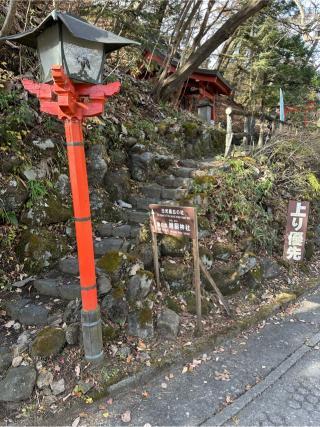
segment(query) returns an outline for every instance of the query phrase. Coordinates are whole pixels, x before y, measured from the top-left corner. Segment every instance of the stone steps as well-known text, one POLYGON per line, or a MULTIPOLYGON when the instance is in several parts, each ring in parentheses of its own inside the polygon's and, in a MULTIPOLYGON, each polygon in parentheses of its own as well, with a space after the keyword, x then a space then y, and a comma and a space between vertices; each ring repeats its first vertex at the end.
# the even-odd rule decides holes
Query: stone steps
POLYGON ((169 175, 165 176, 162 176, 157 178, 157 183, 163 187, 166 188, 174 189, 181 188, 185 188, 187 189, 191 187, 193 180, 194 179, 190 178, 177 177, 173 175, 169 175))
POLYGON ((200 162, 193 159, 181 159, 178 161, 178 165, 181 167, 189 168, 198 169, 199 165, 200 162))
POLYGON ((137 232, 136 228, 128 224, 116 224, 108 222, 103 222, 105 223, 98 224, 95 226, 95 230, 98 235, 102 237, 110 237, 123 238, 127 239, 134 238, 137 236, 137 232))
MULTIPOLYGON (((162 202, 163 200, 170 201, 177 201, 182 199, 186 197, 188 193, 188 188, 169 188, 163 187, 157 184, 148 184, 140 187, 141 193, 146 196, 162 202)), ((191 184, 191 179, 190 184, 191 184)))
POLYGON ((33 285, 36 290, 38 294, 70 301, 81 297, 79 281, 74 278, 67 280, 64 278, 54 278, 56 279, 48 278, 38 279, 33 282, 33 285))
POLYGON ((132 195, 129 200, 130 204, 132 204, 133 207, 138 210, 149 210, 149 205, 151 204, 155 204, 159 203, 159 199, 155 198, 151 198, 139 195, 132 195))
POLYGON ((112 237, 106 237, 108 238, 103 238, 100 240, 95 240, 94 243, 94 252, 96 257, 103 256, 106 252, 113 251, 121 251, 126 252, 129 250, 133 243, 131 240, 125 240, 120 238, 112 237))
POLYGON ((148 212, 141 210, 137 210, 131 209, 133 210, 127 210, 126 214, 128 223, 131 224, 143 224, 148 220, 149 216, 149 212, 148 212))
POLYGON ((196 169, 194 168, 182 167, 174 167, 170 169, 170 173, 175 176, 177 177, 186 178, 192 178, 192 175, 195 170, 196 172, 196 169))
MULTIPOLYGON (((78 275, 73 276, 69 275, 63 275, 56 271, 51 271, 48 275, 48 277, 37 279, 33 281, 33 286, 36 290, 38 294, 54 298, 57 298, 68 301, 74 300, 81 297, 80 282, 78 275)), ((100 295, 103 295, 107 293, 111 290, 111 285, 110 278, 100 269, 96 267, 97 283, 97 287, 100 295)))

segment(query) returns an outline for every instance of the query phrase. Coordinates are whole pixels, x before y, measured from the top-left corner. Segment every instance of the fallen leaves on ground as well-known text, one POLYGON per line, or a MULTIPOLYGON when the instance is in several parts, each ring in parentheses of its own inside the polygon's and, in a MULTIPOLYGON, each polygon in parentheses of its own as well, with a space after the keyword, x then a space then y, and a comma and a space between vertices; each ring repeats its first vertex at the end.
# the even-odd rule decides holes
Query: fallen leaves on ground
POLYGON ((230 381, 230 374, 228 370, 224 369, 224 371, 222 372, 215 371, 215 374, 214 379, 218 381, 230 381))
POLYGON ((122 415, 121 413, 121 418, 122 422, 127 423, 129 423, 131 420, 131 414, 130 410, 125 411, 122 415))
POLYGON ((80 417, 76 417, 78 418, 74 418, 76 419, 72 422, 71 427, 77 427, 80 421, 80 417))
POLYGON ((182 370, 182 374, 186 373, 187 372, 191 372, 200 365, 203 361, 204 360, 197 359, 193 359, 193 361, 185 366, 184 366, 182 370))
POLYGON ((161 388, 165 389, 169 386, 167 384, 163 382, 162 384, 161 382, 161 388))
POLYGON ((229 405, 234 402, 234 398, 230 395, 226 395, 225 401, 224 402, 225 406, 229 405))
POLYGON ((238 417, 236 416, 234 416, 231 418, 234 424, 237 425, 239 422, 240 421, 238 417))
POLYGON ((146 345, 143 341, 139 340, 137 347, 138 352, 139 351, 143 351, 146 350, 147 346, 146 345))
POLYGON ((80 364, 77 364, 75 367, 75 371, 76 377, 79 377, 80 375, 81 367, 80 369, 80 364))

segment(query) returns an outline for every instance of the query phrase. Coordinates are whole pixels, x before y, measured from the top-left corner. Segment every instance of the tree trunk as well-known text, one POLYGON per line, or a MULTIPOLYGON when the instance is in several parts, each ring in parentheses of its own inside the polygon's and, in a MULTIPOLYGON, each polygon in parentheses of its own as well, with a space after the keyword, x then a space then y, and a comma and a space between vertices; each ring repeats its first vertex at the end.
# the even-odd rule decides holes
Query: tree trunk
POLYGON ((235 32, 238 27, 262 9, 270 4, 272 0, 250 0, 248 4, 231 17, 202 45, 190 56, 185 64, 178 70, 169 76, 161 83, 161 87, 158 88, 157 93, 159 93, 159 97, 164 100, 168 100, 177 90, 211 53, 215 50, 235 32))
POLYGON ((5 36, 9 34, 14 23, 16 10, 17 8, 17 0, 10 0, 6 17, 4 23, 0 32, 0 37, 5 36))

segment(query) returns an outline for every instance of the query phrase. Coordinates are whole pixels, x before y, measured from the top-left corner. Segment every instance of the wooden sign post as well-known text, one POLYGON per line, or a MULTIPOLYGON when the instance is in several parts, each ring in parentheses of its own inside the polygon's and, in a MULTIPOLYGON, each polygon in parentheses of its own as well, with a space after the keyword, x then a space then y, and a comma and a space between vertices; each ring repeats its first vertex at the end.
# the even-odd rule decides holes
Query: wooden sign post
POLYGON ((302 261, 304 256, 306 236, 308 220, 309 208, 309 202, 305 201, 306 202, 293 201, 289 201, 287 219, 286 231, 285 236, 283 258, 287 261, 302 261))
POLYGON ((151 209, 150 224, 152 236, 152 241, 154 261, 154 266, 157 286, 160 287, 160 281, 158 257, 157 234, 164 234, 178 237, 181 236, 185 236, 192 239, 193 247, 194 271, 194 284, 196 300, 197 324, 197 331, 201 331, 202 327, 201 320, 201 293, 200 270, 200 262, 198 240, 198 230, 196 210, 192 207, 171 206, 165 205, 152 204, 148 206, 151 209))

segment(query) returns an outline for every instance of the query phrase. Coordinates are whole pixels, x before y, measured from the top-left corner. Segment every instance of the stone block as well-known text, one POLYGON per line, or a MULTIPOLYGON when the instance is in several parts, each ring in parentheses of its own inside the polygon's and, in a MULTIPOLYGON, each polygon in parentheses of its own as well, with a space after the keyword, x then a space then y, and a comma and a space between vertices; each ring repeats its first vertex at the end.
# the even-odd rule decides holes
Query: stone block
POLYGON ((165 308, 161 313, 158 318, 157 325, 157 330, 160 335, 167 339, 175 339, 177 336, 179 330, 180 316, 172 310, 168 308, 165 308))

